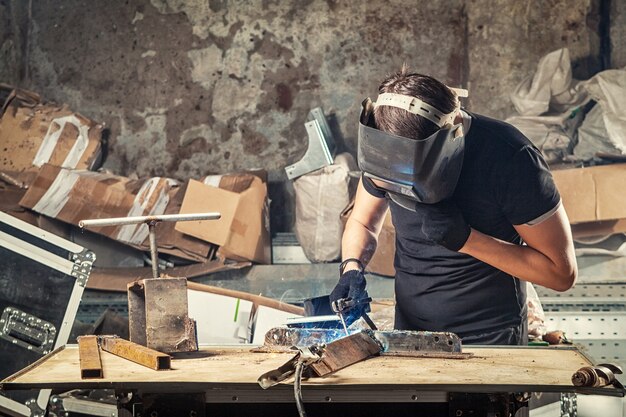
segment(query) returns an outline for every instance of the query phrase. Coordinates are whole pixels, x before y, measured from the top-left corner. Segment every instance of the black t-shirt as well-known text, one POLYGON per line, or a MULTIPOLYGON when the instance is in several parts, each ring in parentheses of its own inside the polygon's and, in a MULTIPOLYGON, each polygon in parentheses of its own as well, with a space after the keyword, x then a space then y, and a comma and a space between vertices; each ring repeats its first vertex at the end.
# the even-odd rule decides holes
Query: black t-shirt
MULTIPOLYGON (((396 253, 394 263, 396 271, 396 313, 402 315, 403 329, 454 332, 463 337, 486 333, 520 325, 526 318, 526 291, 524 282, 468 255, 452 251, 429 241, 421 232, 421 218, 415 213, 389 200, 396 237, 396 253)), ((465 152, 462 170, 453 198, 469 225, 482 233, 516 244, 523 244, 513 226, 529 223, 554 210, 561 200, 548 167, 540 153, 524 135, 509 124, 471 113, 471 127, 465 139, 465 152)), ((386 197, 369 181, 363 181, 366 191, 377 197, 386 197)))

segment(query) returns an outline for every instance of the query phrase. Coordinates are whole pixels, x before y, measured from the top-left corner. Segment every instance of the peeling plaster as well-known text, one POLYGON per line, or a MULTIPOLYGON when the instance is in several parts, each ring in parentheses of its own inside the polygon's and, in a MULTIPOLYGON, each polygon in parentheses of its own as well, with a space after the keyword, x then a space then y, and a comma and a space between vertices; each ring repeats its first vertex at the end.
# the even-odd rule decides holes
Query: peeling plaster
POLYGON ((200 137, 207 139, 214 139, 215 135, 210 125, 202 124, 204 125, 195 126, 191 128, 186 130, 181 134, 179 142, 180 146, 184 146, 192 141, 200 137))
POLYGON ((208 48, 191 50, 186 53, 191 62, 192 66, 191 76, 193 81, 200 84, 204 89, 210 89, 220 77, 220 73, 223 67, 222 56, 222 51, 214 45, 207 47, 208 48))
POLYGON ((130 23, 134 25, 135 23, 144 19, 144 14, 140 12, 136 11, 132 21, 130 23))

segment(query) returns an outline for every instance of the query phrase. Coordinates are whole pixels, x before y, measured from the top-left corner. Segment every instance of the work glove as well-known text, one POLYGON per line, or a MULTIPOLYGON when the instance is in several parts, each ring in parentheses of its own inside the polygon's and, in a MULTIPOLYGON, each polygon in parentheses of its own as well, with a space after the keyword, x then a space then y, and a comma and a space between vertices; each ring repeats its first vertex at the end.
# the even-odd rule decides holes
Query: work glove
POLYGON ((345 260, 340 269, 340 278, 334 289, 332 291, 329 297, 331 304, 340 299, 344 299, 349 298, 356 301, 365 298, 365 293, 366 281, 362 268, 358 270, 353 270, 343 271, 343 266, 346 262, 345 260))
POLYGON ((471 232, 470 226, 466 222, 460 210, 453 201, 447 200, 438 203, 432 204, 417 203, 415 209, 417 214, 422 217, 422 233, 430 240, 436 244, 453 251, 459 251, 465 244, 471 232))
POLYGON ((350 270, 341 274, 339 281, 331 293, 329 297, 331 308, 342 315, 343 319, 348 326, 362 316, 367 311, 369 311, 369 302, 364 301, 367 297, 365 289, 366 285, 366 281, 362 270, 350 270), (341 299, 347 299, 352 301, 346 307, 343 303, 339 303, 345 306, 341 310, 335 309, 334 303, 341 299))
POLYGON ((349 298, 353 300, 359 300, 364 298, 366 283, 364 274, 359 270, 350 270, 342 273, 339 280, 329 297, 331 303, 335 302, 340 299, 345 299, 349 298))

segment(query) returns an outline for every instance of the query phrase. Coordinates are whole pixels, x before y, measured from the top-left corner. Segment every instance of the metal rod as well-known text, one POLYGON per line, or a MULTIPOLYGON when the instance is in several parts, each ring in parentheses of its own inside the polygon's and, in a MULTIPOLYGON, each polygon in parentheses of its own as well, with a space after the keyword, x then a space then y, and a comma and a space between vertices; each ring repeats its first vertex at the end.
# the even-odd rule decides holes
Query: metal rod
POLYGON ((156 239, 156 222, 148 222, 149 234, 149 238, 152 268, 153 278, 159 278, 158 263, 158 251, 156 239))
POLYGON ((338 314, 341 320, 341 322, 343 326, 345 332, 348 337, 349 334, 346 323, 343 313, 340 311, 336 314, 338 314))
POLYGON ((170 369, 171 363, 171 356, 146 347, 115 336, 100 336, 100 345, 103 350, 126 359, 155 370, 163 370, 170 369))
POLYGON ((81 379, 94 378, 103 378, 103 372, 99 349, 97 336, 87 335, 89 336, 81 336, 77 337, 79 350, 79 359, 81 374, 81 379))
POLYGON ((135 224, 152 222, 169 221, 183 221, 206 220, 215 220, 221 218, 221 214, 216 212, 209 213, 179 214, 156 215, 144 216, 137 216, 114 218, 81 220, 77 225, 82 228, 89 227, 96 227, 111 226, 135 224))

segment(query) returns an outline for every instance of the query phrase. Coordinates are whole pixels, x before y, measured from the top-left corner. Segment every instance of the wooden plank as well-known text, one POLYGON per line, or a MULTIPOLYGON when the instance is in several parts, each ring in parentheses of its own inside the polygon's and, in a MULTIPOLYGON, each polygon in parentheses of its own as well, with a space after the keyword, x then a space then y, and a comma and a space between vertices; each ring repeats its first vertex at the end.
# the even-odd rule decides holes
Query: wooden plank
MULTIPOLYGON (((425 391, 473 392, 513 392, 517 391, 556 392, 578 392, 590 394, 622 395, 621 391, 611 388, 581 389, 572 385, 571 377, 579 368, 593 364, 574 347, 467 347, 463 350, 474 355, 468 359, 439 359, 377 356, 345 368, 325 378, 310 378, 302 384, 313 387, 333 388, 357 386, 361 389, 413 389, 425 391)), ((256 379, 264 373, 285 363, 292 354, 268 353, 253 353, 247 348, 204 347, 198 352, 178 355, 172 359, 172 369, 167 372, 156 372, 106 352, 100 353, 105 374, 103 379, 81 380, 77 345, 71 345, 62 350, 46 356, 37 366, 3 380, 2 389, 56 388, 61 389, 93 389, 100 388, 162 390, 183 385, 187 391, 235 387, 261 390, 256 379)), ((278 387, 265 391, 270 392, 278 387)))
POLYGON ((139 364, 154 370, 166 370, 171 368, 171 357, 168 355, 123 339, 115 336, 102 336, 101 343, 102 350, 139 364))
POLYGON ((78 336, 79 359, 82 379, 95 378, 103 378, 103 371, 100 357, 100 353, 98 343, 98 337, 94 335, 78 336))

